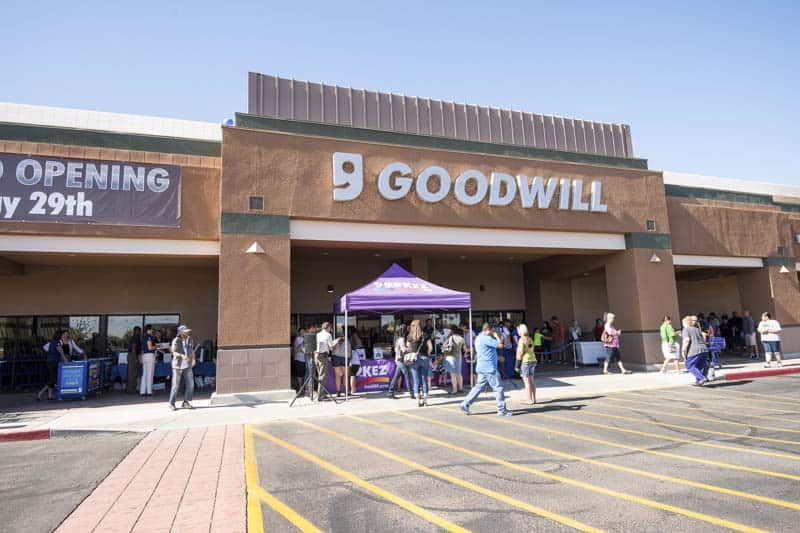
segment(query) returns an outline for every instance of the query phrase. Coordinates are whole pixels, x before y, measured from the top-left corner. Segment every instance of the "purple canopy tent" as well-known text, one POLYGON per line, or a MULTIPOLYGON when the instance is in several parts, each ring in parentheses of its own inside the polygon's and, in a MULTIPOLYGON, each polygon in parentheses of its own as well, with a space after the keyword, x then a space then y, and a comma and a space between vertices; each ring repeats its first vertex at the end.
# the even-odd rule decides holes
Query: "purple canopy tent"
MULTIPOLYGON (((345 353, 348 349, 348 314, 352 311, 364 311, 369 312, 411 310, 444 310, 467 309, 469 313, 469 328, 472 324, 471 294, 467 292, 460 292, 436 285, 416 276, 394 262, 384 273, 371 282, 342 296, 334 305, 335 314, 344 313, 344 325, 345 353)), ((349 378, 349 365, 346 365, 345 400, 348 396, 349 378)), ((472 335, 470 335, 470 349, 472 349, 472 335)))

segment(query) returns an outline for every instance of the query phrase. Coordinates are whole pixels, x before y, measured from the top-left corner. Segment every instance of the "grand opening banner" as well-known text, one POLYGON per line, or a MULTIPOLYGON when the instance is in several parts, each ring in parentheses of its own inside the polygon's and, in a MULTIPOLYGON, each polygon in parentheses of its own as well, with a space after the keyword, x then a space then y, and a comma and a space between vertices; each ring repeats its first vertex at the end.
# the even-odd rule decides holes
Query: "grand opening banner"
POLYGON ((55 222, 62 223, 180 227, 181 168, 177 166, 36 156, 21 154, 0 153, 0 221, 55 222))

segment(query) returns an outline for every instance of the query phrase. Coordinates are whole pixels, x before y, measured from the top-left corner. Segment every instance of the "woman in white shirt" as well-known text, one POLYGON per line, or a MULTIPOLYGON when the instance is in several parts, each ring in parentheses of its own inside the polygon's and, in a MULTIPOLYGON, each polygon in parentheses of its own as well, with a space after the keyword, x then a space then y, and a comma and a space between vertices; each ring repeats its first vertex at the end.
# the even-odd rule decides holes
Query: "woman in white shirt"
POLYGON ((764 366, 768 368, 771 366, 772 357, 774 354, 778 367, 782 367, 781 348, 781 327, 778 321, 772 319, 770 313, 766 312, 762 314, 762 319, 758 326, 758 331, 761 336, 761 340, 765 355, 766 362, 764 366))

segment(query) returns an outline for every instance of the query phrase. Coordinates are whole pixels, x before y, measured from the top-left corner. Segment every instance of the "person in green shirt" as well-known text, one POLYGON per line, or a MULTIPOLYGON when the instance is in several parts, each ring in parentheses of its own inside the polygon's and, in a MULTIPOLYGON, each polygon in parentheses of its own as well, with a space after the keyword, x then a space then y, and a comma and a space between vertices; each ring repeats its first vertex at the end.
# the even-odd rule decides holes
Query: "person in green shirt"
POLYGON ((527 400, 523 403, 533 406, 536 402, 536 389, 534 379, 534 373, 537 362, 537 358, 535 354, 535 345, 541 347, 543 342, 544 337, 537 328, 532 339, 526 324, 520 324, 517 329, 520 336, 516 352, 516 370, 521 375, 525 388, 525 392, 527 400))
POLYGON ((667 365, 671 362, 675 363, 676 372, 680 372, 680 336, 675 330, 672 325, 670 316, 664 316, 660 329, 661 345, 664 358, 664 362, 661 369, 661 373, 666 373, 667 369, 667 365))

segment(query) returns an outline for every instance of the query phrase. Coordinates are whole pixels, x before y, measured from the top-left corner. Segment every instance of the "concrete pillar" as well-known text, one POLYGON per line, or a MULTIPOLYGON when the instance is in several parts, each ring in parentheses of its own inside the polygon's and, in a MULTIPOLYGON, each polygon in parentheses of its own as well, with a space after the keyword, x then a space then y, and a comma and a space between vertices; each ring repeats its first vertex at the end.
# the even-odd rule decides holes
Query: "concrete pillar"
POLYGON ((523 276, 525 296, 526 320, 529 326, 535 324, 541 324, 543 320, 541 300, 541 288, 540 279, 538 273, 538 266, 534 263, 526 263, 523 267, 523 276))
POLYGON ((216 394, 268 391, 287 391, 290 387, 290 240, 288 232, 288 218, 265 215, 223 214, 219 271, 219 322, 216 394))
POLYGON ((770 312, 773 318, 779 321, 783 329, 782 338, 782 350, 786 353, 795 353, 800 352, 800 282, 794 268, 795 258, 783 257, 769 257, 764 259, 765 267, 747 271, 737 274, 743 307, 750 309, 757 324, 763 312, 770 312), (788 272, 781 272, 781 267, 785 267, 788 272))
POLYGON ((610 312, 615 313, 617 327, 623 331, 620 348, 623 362, 635 369, 644 369, 646 365, 660 365, 663 361, 660 345, 659 329, 663 315, 669 315, 676 319, 678 315, 678 303, 672 254, 670 249, 632 248, 608 256, 606 263, 606 287, 610 312), (650 262, 654 253, 658 256, 661 262, 650 262))

